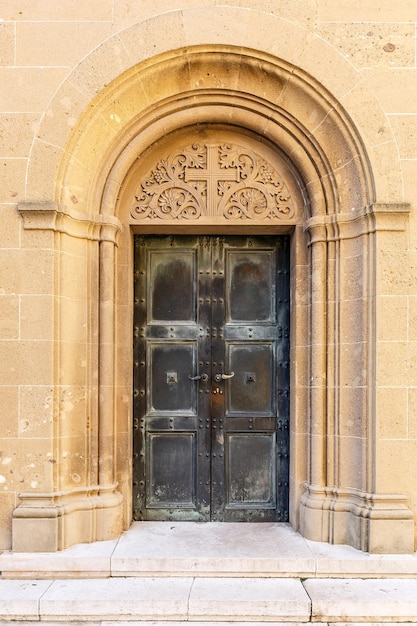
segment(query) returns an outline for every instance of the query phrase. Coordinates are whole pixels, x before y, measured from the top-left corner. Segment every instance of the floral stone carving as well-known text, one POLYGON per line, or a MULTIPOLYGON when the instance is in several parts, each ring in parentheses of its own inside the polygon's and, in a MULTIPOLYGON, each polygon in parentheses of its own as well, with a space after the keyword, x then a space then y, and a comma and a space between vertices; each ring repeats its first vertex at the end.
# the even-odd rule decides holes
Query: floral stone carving
POLYGON ((261 157, 248 149, 237 145, 227 144, 216 145, 210 144, 202 145, 194 144, 173 153, 157 162, 156 166, 143 181, 131 212, 133 219, 197 219, 201 216, 221 216, 229 220, 289 219, 294 216, 295 209, 288 188, 277 172, 261 157))

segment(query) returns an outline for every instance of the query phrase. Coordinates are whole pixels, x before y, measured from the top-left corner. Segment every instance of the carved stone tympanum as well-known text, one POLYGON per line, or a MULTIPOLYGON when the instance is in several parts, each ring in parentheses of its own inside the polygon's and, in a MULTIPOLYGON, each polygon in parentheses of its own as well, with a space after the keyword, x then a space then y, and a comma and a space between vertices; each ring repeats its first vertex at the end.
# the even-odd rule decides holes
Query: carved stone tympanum
POLYGON ((238 145, 226 143, 221 145, 207 144, 194 144, 173 152, 164 159, 159 160, 149 174, 141 183, 131 214, 134 219, 182 219, 195 220, 202 216, 218 216, 231 220, 291 219, 295 211, 293 202, 286 184, 279 174, 262 158, 254 152, 238 145))

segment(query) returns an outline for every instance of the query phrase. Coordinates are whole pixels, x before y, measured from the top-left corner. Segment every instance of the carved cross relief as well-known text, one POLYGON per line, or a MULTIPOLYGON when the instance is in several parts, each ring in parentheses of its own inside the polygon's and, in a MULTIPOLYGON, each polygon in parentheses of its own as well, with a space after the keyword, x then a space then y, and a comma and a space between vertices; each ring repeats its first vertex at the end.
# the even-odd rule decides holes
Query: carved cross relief
POLYGON ((198 169, 190 167, 185 167, 185 179, 187 183, 193 181, 197 182, 206 180, 207 214, 215 216, 218 202, 218 188, 219 184, 229 181, 239 182, 239 171, 237 167, 231 168, 223 168, 219 167, 218 156, 218 147, 211 145, 206 145, 206 167, 202 169, 198 169))
POLYGON ((253 151, 235 144, 208 144, 194 144, 175 151, 163 159, 159 160, 140 184, 131 212, 132 217, 137 220, 195 220, 203 216, 216 216, 231 220, 291 219, 295 212, 295 206, 285 182, 271 165, 253 151))

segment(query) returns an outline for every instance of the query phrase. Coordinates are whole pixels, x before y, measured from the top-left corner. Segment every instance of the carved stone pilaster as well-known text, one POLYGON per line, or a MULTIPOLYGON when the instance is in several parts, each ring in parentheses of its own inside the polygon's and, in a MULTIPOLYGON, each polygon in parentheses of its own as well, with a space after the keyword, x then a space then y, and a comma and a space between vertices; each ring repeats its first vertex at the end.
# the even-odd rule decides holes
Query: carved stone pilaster
POLYGON ((378 233, 404 231, 410 207, 406 204, 375 204, 339 214, 317 216, 309 219, 304 226, 310 235, 311 261, 312 266, 310 335, 315 338, 310 347, 310 482, 306 484, 300 502, 300 530, 303 535, 312 540, 351 545, 358 549, 375 553, 411 553, 414 549, 414 520, 405 494, 380 493, 375 489, 380 471, 375 453, 376 411, 374 398, 377 388, 378 361, 375 356, 376 278, 378 271, 377 257, 378 233), (361 405, 361 398, 365 397, 363 412, 357 416, 366 426, 357 437, 344 437, 340 435, 349 416, 341 400, 341 392, 352 401, 358 396, 357 406, 361 405), (353 356, 345 357, 343 347, 347 345, 361 355, 359 362, 365 365, 357 384, 349 379, 353 356), (351 334, 357 338, 355 343, 348 343, 349 328, 341 326, 341 320, 354 320, 361 333, 351 334), (357 257, 356 273, 350 274, 345 267, 351 249, 357 257), (354 472, 341 465, 354 458, 357 463, 354 472), (349 292, 353 279, 358 286, 355 300, 349 292), (362 304, 363 314, 358 315, 357 300, 362 304), (328 260, 325 254, 332 250, 333 258, 328 260), (334 359, 329 358, 329 346, 334 352, 334 359), (324 292, 338 295, 330 298, 324 292), (344 454, 339 453, 343 444, 344 454))
POLYGON ((82 453, 86 458, 86 470, 79 486, 72 488, 63 469, 65 456, 57 454, 55 461, 56 473, 50 483, 51 492, 46 493, 38 491, 19 493, 19 503, 13 514, 12 525, 13 551, 54 551, 64 549, 75 543, 109 539, 119 535, 122 529, 122 497, 115 479, 114 438, 114 293, 115 251, 121 227, 119 220, 113 216, 91 215, 50 202, 24 202, 17 206, 23 220, 23 228, 28 231, 47 231, 68 237, 57 236, 53 242, 58 261, 54 266, 54 297, 47 301, 53 309, 52 319, 56 316, 61 322, 53 326, 54 341, 58 346, 56 364, 50 383, 55 391, 54 428, 51 432, 51 449, 59 449, 59 435, 71 419, 80 420, 73 427, 81 433, 85 424, 86 436, 66 437, 66 445, 71 449, 71 457, 76 460, 82 453), (61 389, 78 385, 85 402, 85 409, 74 418, 62 415, 58 399, 61 389), (80 332, 73 318, 75 307, 82 311, 87 302, 92 303, 89 307, 91 317, 87 333, 80 332), (72 372, 86 355, 100 366, 88 371, 73 384, 72 372), (66 299, 61 297, 65 276, 74 275, 74 309, 67 306, 66 299), (62 328, 71 329, 63 342, 62 328), (97 369, 99 373, 99 390, 97 384, 97 369))

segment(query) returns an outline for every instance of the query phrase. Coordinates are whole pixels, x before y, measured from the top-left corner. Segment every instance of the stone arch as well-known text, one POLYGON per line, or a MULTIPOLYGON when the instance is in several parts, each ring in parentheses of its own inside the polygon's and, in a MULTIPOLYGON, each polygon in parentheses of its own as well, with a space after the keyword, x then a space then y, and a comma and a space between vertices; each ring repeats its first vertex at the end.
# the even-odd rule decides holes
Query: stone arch
POLYGON ((286 63, 248 51, 211 47, 181 50, 155 58, 153 65, 129 70, 101 94, 70 139, 61 163, 56 182, 55 196, 58 203, 78 210, 97 211, 101 193, 105 196, 116 172, 123 168, 123 161, 129 162, 141 141, 151 143, 159 138, 161 122, 166 126, 162 134, 168 134, 177 124, 193 122, 198 125, 208 115, 212 123, 228 121, 230 125, 247 127, 261 136, 269 137, 284 150, 301 172, 310 196, 312 215, 324 212, 330 214, 366 206, 375 201, 373 174, 361 139, 351 121, 337 102, 319 83, 286 63), (227 79, 224 88, 211 86, 184 89, 182 77, 185 57, 187 70, 196 80, 205 66, 217 77, 224 70, 226 55, 229 74, 240 75, 239 84, 230 92, 227 79), (146 103, 137 103, 131 119, 123 120, 121 131, 111 137, 106 122, 115 119, 121 123, 123 109, 134 100, 138 84, 135 77, 139 70, 140 87, 149 94, 152 82, 162 86, 146 103), (101 148, 99 156, 109 161, 97 167, 97 139, 103 142, 103 134, 108 143, 105 149, 101 148), (259 95, 255 86, 259 71, 263 74, 263 95, 259 95), (169 84, 163 83, 166 75, 170 76, 169 84), (316 194, 320 195, 320 202, 315 202, 316 194))
MULTIPOLYGON (((28 201, 47 201, 69 198, 55 184, 62 176, 73 154, 84 155, 79 164, 81 173, 97 169, 96 155, 102 157, 113 140, 120 136, 120 131, 127 128, 132 117, 152 103, 155 93, 138 79, 139 90, 129 105, 112 99, 109 110, 100 108, 103 100, 109 101, 110 93, 115 93, 114 87, 134 74, 139 63, 144 71, 156 66, 155 59, 177 49, 187 68, 187 51, 194 46, 232 46, 238 54, 241 49, 256 51, 252 71, 260 77, 258 96, 286 107, 285 90, 263 78, 263 56, 268 55, 288 70, 287 79, 289 84, 304 75, 311 84, 307 91, 300 90, 301 95, 318 89, 332 95, 323 117, 323 109, 307 110, 299 100, 294 117, 305 122, 309 133, 315 135, 333 104, 336 115, 344 109, 354 121, 349 125, 359 130, 353 134, 363 143, 372 166, 372 174, 378 202, 402 199, 401 170, 395 143, 388 121, 377 100, 363 85, 363 80, 351 65, 334 47, 290 21, 255 10, 232 7, 212 7, 203 9, 185 9, 157 16, 136 24, 105 41, 78 65, 58 91, 49 106, 33 144, 28 169, 26 195, 28 201), (39 174, 46 169, 52 173, 41 189, 39 174), (73 147, 81 137, 88 142, 88 151, 80 144, 74 153, 73 147), (169 25, 170 38, 161 36, 169 25), (363 101, 370 105, 364 110, 363 101), (57 126, 62 132, 57 135, 57 126)), ((186 71, 177 90, 189 91, 195 88, 195 77, 186 71)), ((198 77, 204 87, 211 89, 220 86, 215 73, 198 77)), ((236 64, 237 73, 229 74, 227 82, 239 91, 239 81, 243 78, 236 64)))
MULTIPOLYGON (((69 262, 70 239, 84 241, 76 262, 90 278, 90 284, 80 287, 79 302, 90 310, 88 345, 89 367, 84 382, 96 432, 88 448, 98 465, 85 471, 85 486, 75 493, 66 480, 57 479, 57 494, 40 497, 24 494, 14 516, 15 529, 27 528, 28 519, 52 518, 58 547, 116 535, 130 520, 128 464, 117 464, 118 451, 129 449, 130 422, 128 372, 132 361, 129 332, 117 330, 121 320, 129 320, 129 269, 131 265, 131 234, 137 227, 117 200, 129 170, 146 148, 187 124, 196 129, 204 123, 225 125, 240 132, 249 132, 286 155, 300 185, 305 211, 302 219, 283 225, 293 233, 294 317, 292 378, 302 391, 292 397, 294 420, 291 522, 309 538, 350 544, 368 550, 396 549, 400 534, 413 523, 402 495, 377 496, 373 451, 374 423, 373 387, 374 379, 373 294, 375 280, 374 235, 378 222, 401 211, 401 206, 388 207, 388 201, 401 199, 401 174, 389 127, 375 102, 375 117, 361 134, 344 107, 354 114, 363 90, 353 69, 326 43, 285 21, 286 37, 294 36, 302 47, 296 58, 286 59, 285 44, 276 40, 277 28, 282 32, 283 20, 245 9, 215 8, 208 10, 189 10, 168 14, 173 38, 168 43, 157 36, 168 16, 160 16, 126 30, 99 47, 73 73, 51 104, 51 110, 75 93, 83 110, 68 139, 64 131, 59 149, 46 119, 33 146, 28 178, 27 203, 20 206, 25 228, 46 228, 62 234, 57 248, 63 266, 69 262), (344 401, 362 413, 352 438, 344 434, 344 401), (360 273, 360 287, 353 299, 348 292, 352 280, 342 276, 342 257, 352 258, 350 271, 360 273), (359 330, 348 330, 348 340, 341 337, 337 320, 359 316, 359 330), (46 167, 55 174, 44 189, 37 187, 37 171, 46 167), (238 30, 223 27, 234 20, 246 23, 246 40, 238 30), (81 514, 90 518, 88 531, 75 530, 81 514), (358 349, 353 365, 343 351, 349 343, 358 349), (348 455, 352 455, 360 469, 355 477, 349 471, 348 455), (352 384, 349 368, 359 367, 364 374, 352 384), (383 149, 391 153, 390 168, 377 156, 383 149), (381 545, 387 527, 393 536, 392 545, 381 545), (298 355, 307 348, 310 357, 297 365, 298 355), (311 54, 320 61, 311 75, 311 54), (110 60, 102 78, 96 70, 110 60), (252 26, 255 12, 260 36, 252 26), (203 31, 210 42, 197 40, 203 31), (404 527, 393 530, 399 518, 404 527), (207 12, 212 20, 207 34, 207 12), (63 534, 64 520, 71 531, 63 534), (121 47, 115 61, 115 46, 121 47), (381 127, 386 139, 381 145, 381 127), (205 28, 195 27, 199 19, 205 28)), ((57 339, 70 320, 57 292, 60 325, 56 329, 57 339)), ((70 359, 72 347, 61 343, 61 365, 70 359)), ((64 387, 70 377, 62 366, 56 384, 64 387)))

